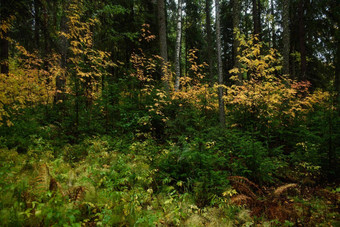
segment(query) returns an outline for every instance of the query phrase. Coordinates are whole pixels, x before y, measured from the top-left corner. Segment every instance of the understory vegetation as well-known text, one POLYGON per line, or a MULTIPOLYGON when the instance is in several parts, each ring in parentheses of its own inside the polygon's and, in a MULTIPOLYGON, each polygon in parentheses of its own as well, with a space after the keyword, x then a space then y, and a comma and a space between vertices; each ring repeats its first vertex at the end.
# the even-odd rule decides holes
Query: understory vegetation
POLYGON ((3 226, 64 226, 101 226, 152 226, 156 225, 173 226, 250 226, 258 224, 272 226, 280 225, 289 226, 317 225, 336 226, 339 222, 338 210, 339 202, 339 188, 334 185, 323 187, 324 172, 317 164, 304 159, 285 161, 287 157, 277 149, 274 155, 268 155, 266 147, 262 142, 256 141, 250 136, 243 136, 235 130, 210 129, 203 131, 191 138, 183 137, 176 141, 159 142, 146 134, 139 134, 122 136, 98 136, 88 137, 78 143, 72 144, 59 142, 51 125, 33 129, 40 134, 30 135, 20 147, 6 148, 15 142, 3 137, 0 157, 1 162, 0 203, 1 208, 0 217, 3 226))

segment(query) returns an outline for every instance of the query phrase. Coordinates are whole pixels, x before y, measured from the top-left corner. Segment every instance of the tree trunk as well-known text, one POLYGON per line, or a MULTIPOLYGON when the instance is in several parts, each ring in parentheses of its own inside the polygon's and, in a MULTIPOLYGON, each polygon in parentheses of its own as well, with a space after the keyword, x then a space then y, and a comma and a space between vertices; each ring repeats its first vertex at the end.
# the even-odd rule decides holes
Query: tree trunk
POLYGON ((220 16, 219 4, 219 0, 215 0, 216 20, 216 33, 217 49, 218 69, 218 80, 219 86, 218 90, 219 108, 219 119, 221 127, 224 128, 225 126, 225 110, 223 96, 224 90, 222 86, 224 85, 223 78, 222 66, 221 45, 220 16))
POLYGON ((260 36, 261 30, 260 25, 261 27, 260 18, 260 2, 257 0, 252 0, 252 4, 253 8, 252 12, 253 18, 254 31, 254 35, 258 35, 259 40, 261 38, 260 36))
POLYGON ((177 32, 175 50, 175 71, 176 75, 175 86, 175 91, 178 91, 180 86, 180 82, 181 72, 180 68, 181 56, 181 44, 182 26, 182 0, 178 0, 178 6, 177 25, 177 32))
MULTIPOLYGON (((56 78, 56 91, 57 89, 54 99, 54 103, 57 104, 61 102, 65 101, 65 92, 67 63, 67 57, 68 41, 66 37, 65 36, 61 36, 59 45, 59 49, 61 56, 61 63, 60 61, 61 72, 56 78)), ((64 11, 61 19, 61 25, 60 29, 62 33, 67 33, 67 19, 64 11)), ((63 10, 67 9, 66 8, 64 4, 63 9, 63 10)))
MULTIPOLYGON (((9 60, 9 44, 7 31, 2 31, 4 30, 0 31, 2 34, 2 36, 0 36, 0 49, 1 47, 0 54, 0 73, 8 75, 9 71, 8 58, 9 60)), ((7 20, 9 15, 8 14, 8 1, 1 1, 0 16, 0 22, 1 24, 7 20)))
MULTIPOLYGON (((49 20, 48 17, 48 11, 46 7, 46 6, 43 5, 43 9, 42 7, 43 12, 42 13, 43 19, 41 24, 41 28, 42 34, 44 38, 44 56, 48 55, 49 54, 51 50, 50 48, 51 44, 50 44, 51 39, 48 33, 49 20)), ((54 13, 53 12, 53 17, 57 17, 58 16, 54 13)), ((53 20, 57 20, 57 18, 53 18, 53 20)))
MULTIPOLYGON (((337 93, 337 97, 336 99, 337 103, 339 106, 340 108, 340 32, 338 31, 336 31, 336 36, 334 37, 338 37, 337 40, 337 49, 335 57, 335 90, 337 93)), ((340 110, 338 110, 339 115, 340 114, 340 110)))
POLYGON ((212 37, 211 18, 211 0, 206 0, 205 3, 206 22, 207 41, 207 49, 208 59, 209 69, 209 73, 210 83, 212 84, 214 83, 213 66, 213 54, 212 37))
POLYGON ((39 33, 40 29, 40 20, 39 16, 40 12, 39 0, 34 0, 34 37, 36 48, 37 49, 39 49, 40 45, 40 37, 39 33))
MULTIPOLYGON (((240 0, 233 0, 233 31, 234 29, 233 36, 233 64, 235 68, 239 68, 240 66, 238 58, 239 52, 238 47, 239 49, 239 41, 237 38, 237 33, 235 32, 239 32, 240 17, 241 11, 241 4, 240 0)), ((242 80, 242 75, 240 72, 238 76, 240 83, 242 80)))
MULTIPOLYGON (((168 56, 167 49, 167 40, 166 27, 165 4, 165 0, 159 0, 157 1, 158 15, 158 22, 159 34, 160 54, 163 60, 162 65, 163 75, 161 76, 165 77, 167 74, 167 69, 164 67, 167 67, 168 56)), ((168 78, 164 78, 164 86, 166 90, 169 90, 169 83, 168 78)))
POLYGON ((157 1, 158 11, 158 20, 159 30, 160 54, 164 61, 166 62, 168 61, 167 46, 166 27, 165 5, 165 4, 164 0, 159 0, 157 1))
POLYGON ((289 19, 289 1, 291 0, 284 0, 283 3, 283 14, 282 18, 283 22, 283 73, 285 74, 289 74, 289 64, 290 46, 290 38, 289 19))
POLYGON ((3 37, 1 37, 0 42, 1 49, 0 58, 1 69, 0 73, 8 75, 9 71, 9 67, 8 63, 9 53, 8 51, 9 47, 9 41, 7 39, 7 34, 8 33, 4 32, 2 33, 3 37))
POLYGON ((272 25, 272 47, 275 48, 276 48, 276 36, 275 21, 275 14, 274 10, 275 6, 274 7, 274 2, 275 1, 271 0, 271 14, 273 18, 272 25))
POLYGON ((300 70, 300 78, 301 80, 305 80, 306 78, 306 70, 307 66, 306 53, 306 41, 305 22, 305 6, 304 1, 306 0, 300 0, 298 5, 299 23, 299 42, 301 59, 300 70))

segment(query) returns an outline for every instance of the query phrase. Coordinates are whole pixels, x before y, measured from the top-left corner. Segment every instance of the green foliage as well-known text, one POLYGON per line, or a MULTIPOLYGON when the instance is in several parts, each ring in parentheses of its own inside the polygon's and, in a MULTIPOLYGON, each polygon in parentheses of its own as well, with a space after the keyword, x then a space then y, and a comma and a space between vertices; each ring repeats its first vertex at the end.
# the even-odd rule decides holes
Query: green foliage
MULTIPOLYGON (((269 171, 274 171, 265 160, 265 156, 256 158, 247 153, 251 146, 247 141, 252 141, 247 137, 243 138, 236 133, 216 129, 195 138, 182 138, 176 143, 160 146, 147 134, 140 135, 133 140, 126 138, 101 137, 89 138, 77 145, 64 145, 57 154, 50 142, 38 137, 33 138, 26 154, 21 154, 3 147, 0 153, 0 219, 4 225, 61 225, 76 226, 97 224, 98 225, 140 225, 151 226, 162 224, 181 226, 203 220, 212 225, 221 225, 221 223, 252 223, 251 219, 247 218, 242 214, 243 209, 229 203, 228 196, 232 191, 227 180, 229 176, 240 173, 258 178, 257 172, 269 175, 269 171), (72 153, 78 159, 70 158, 72 153), (261 158, 264 164, 260 166, 261 158), (234 151, 230 154, 226 151, 234 151)), ((313 213, 330 220, 332 215, 325 216, 318 207, 313 213)), ((255 148, 261 150, 261 145, 257 144, 255 148)))
POLYGON ((229 182, 226 180, 228 173, 223 166, 226 164, 225 158, 217 153, 214 149, 210 149, 211 143, 205 141, 197 138, 189 142, 189 138, 184 138, 182 137, 178 145, 173 145, 170 150, 164 150, 161 158, 158 164, 159 172, 159 178, 164 182, 171 183, 180 190, 186 192, 193 190, 197 205, 201 207, 209 204, 211 199, 214 194, 220 194, 229 182))

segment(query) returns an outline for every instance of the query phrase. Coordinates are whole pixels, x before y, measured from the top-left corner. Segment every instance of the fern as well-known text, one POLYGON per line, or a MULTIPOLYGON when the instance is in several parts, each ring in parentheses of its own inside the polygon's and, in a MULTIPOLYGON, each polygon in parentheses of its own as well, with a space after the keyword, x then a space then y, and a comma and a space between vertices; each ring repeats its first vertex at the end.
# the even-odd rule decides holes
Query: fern
POLYGON ((49 189, 50 185, 50 180, 51 178, 49 169, 47 165, 45 164, 41 164, 38 171, 38 175, 34 180, 34 182, 36 186, 36 189, 41 192, 43 191, 47 191, 49 189))
POLYGON ((69 189, 68 194, 69 197, 71 201, 75 201, 78 202, 84 199, 86 191, 86 188, 83 186, 79 186, 69 189))
POLYGON ((236 195, 231 198, 230 202, 237 205, 245 205, 252 209, 252 215, 257 216, 261 214, 265 214, 268 218, 273 219, 277 219, 282 222, 289 219, 293 219, 296 215, 296 211, 295 211, 292 203, 288 202, 285 197, 282 196, 284 192, 288 191, 289 189, 296 188, 298 185, 294 183, 288 184, 283 185, 274 189, 272 193, 268 193, 264 194, 262 189, 257 185, 255 183, 244 177, 238 176, 228 177, 232 185, 240 194, 236 195))
POLYGON ((237 195, 233 197, 232 196, 231 203, 239 205, 241 205, 245 204, 250 205, 250 204, 253 200, 252 198, 243 194, 239 195, 237 195))
POLYGON ((274 194, 274 196, 278 197, 282 195, 282 193, 283 193, 288 190, 292 188, 296 188, 297 186, 297 184, 293 183, 289 184, 286 184, 279 187, 275 190, 273 194, 274 194))

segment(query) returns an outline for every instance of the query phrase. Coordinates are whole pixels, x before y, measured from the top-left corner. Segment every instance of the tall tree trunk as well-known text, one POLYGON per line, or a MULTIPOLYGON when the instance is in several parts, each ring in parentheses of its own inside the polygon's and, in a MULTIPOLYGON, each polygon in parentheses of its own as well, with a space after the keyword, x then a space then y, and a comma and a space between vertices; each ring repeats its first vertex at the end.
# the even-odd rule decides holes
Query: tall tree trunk
MULTIPOLYGON (((336 31, 337 43, 337 49, 335 57, 335 90, 337 93, 337 103, 339 106, 340 108, 340 32, 338 31, 336 31)), ((340 110, 338 110, 339 115, 340 114, 340 110)))
POLYGON ((214 83, 213 66, 213 52, 212 37, 211 18, 211 5, 212 1, 210 0, 206 0, 205 3, 206 22, 207 41, 207 52, 208 56, 209 72, 210 83, 212 84, 214 83))
MULTIPOLYGON (((165 77, 167 74, 167 69, 164 67, 167 67, 168 58, 167 47, 167 43, 166 24, 166 20, 165 11, 166 13, 165 4, 165 0, 158 0, 157 2, 158 16, 159 39, 160 49, 160 56, 161 56, 163 60, 162 64, 163 74, 162 76, 165 77)), ((164 86, 166 90, 169 90, 169 83, 168 78, 164 78, 164 86)))
POLYGON ((34 0, 34 37, 36 48, 37 49, 39 49, 40 45, 40 37, 39 33, 40 29, 40 19, 39 17, 40 13, 40 9, 39 0, 34 0))
POLYGON ((159 0, 157 1, 158 11, 158 20, 159 30, 160 54, 164 61, 167 62, 168 60, 167 46, 166 27, 165 5, 165 4, 164 0, 159 0))
MULTIPOLYGON (((59 49, 61 56, 60 66, 61 68, 61 72, 56 78, 56 91, 57 89, 54 99, 54 103, 57 104, 61 102, 65 101, 65 93, 67 62, 67 57, 68 41, 66 37, 65 36, 61 36, 59 45, 59 49)), ((67 33, 67 19, 65 11, 64 11, 62 16, 61 21, 60 29, 62 33, 67 33)), ((63 9, 64 10, 66 9, 66 5, 64 2, 63 9)))
MULTIPOLYGON (((5 31, 1 30, 0 43, 0 49, 1 47, 0 54, 0 73, 8 75, 9 71, 8 58, 9 60, 9 44, 7 31, 5 31)), ((8 5, 9 1, 1 1, 0 10, 0 22, 1 24, 7 21, 9 16, 8 13, 8 5)))
POLYGON ((222 128, 226 127, 225 126, 225 110, 223 96, 224 90, 222 86, 224 85, 223 78, 222 66, 221 45, 220 17, 219 0, 215 0, 216 20, 216 35, 217 49, 218 69, 218 80, 219 86, 218 90, 219 108, 219 121, 222 128))
POLYGON ((289 4, 290 0, 284 0, 283 3, 283 14, 282 18, 283 22, 283 73, 285 74, 289 74, 289 64, 290 46, 290 38, 289 19, 289 4))
MULTIPOLYGON (((42 10, 43 10, 42 14, 43 18, 41 25, 42 34, 44 38, 44 56, 45 56, 50 53, 51 49, 50 48, 51 44, 50 43, 51 39, 48 33, 49 20, 48 16, 49 17, 47 8, 46 4, 44 4, 42 10)), ((57 17, 57 16, 54 12, 51 16, 53 15, 53 17, 57 17)), ((55 18, 53 18, 53 20, 58 20, 55 18)))
MULTIPOLYGON (((241 4, 240 0, 233 0, 233 41, 233 64, 235 68, 239 68, 240 64, 239 63, 238 57, 239 53, 239 41, 237 38, 237 33, 235 32, 239 32, 240 17, 241 11, 241 4)), ((242 75, 240 72, 238 76, 240 83, 242 80, 242 75)))
POLYGON ((175 50, 175 71, 176 75, 175 86, 175 90, 177 91, 179 90, 181 73, 180 65, 181 59, 181 44, 182 26, 182 0, 178 0, 178 6, 177 25, 177 32, 175 50))
POLYGON ((1 48, 0 59, 1 69, 0 73, 5 74, 7 75, 9 72, 9 67, 8 63, 9 53, 8 51, 9 47, 9 42, 7 38, 7 32, 3 32, 2 35, 2 37, 0 39, 0 44, 1 48))
POLYGON ((254 31, 254 35, 258 35, 259 40, 260 38, 261 29, 260 16, 260 1, 258 0, 252 0, 252 5, 253 9, 252 11, 253 19, 254 31))
POLYGON ((301 59, 300 70, 300 78, 301 80, 305 80, 306 78, 306 70, 307 66, 306 53, 306 41, 305 22, 305 0, 300 0, 298 5, 299 23, 299 42, 301 59))
POLYGON ((274 2, 275 1, 271 0, 271 13, 273 21, 272 22, 272 29, 271 27, 272 31, 271 30, 272 34, 272 47, 275 48, 276 48, 276 34, 275 23, 276 25, 275 20, 275 12, 274 8, 275 10, 274 2))

